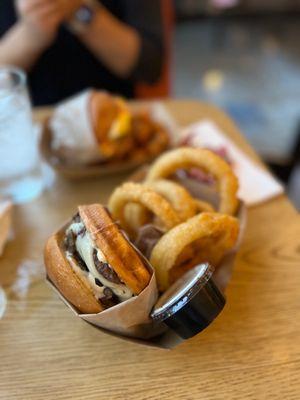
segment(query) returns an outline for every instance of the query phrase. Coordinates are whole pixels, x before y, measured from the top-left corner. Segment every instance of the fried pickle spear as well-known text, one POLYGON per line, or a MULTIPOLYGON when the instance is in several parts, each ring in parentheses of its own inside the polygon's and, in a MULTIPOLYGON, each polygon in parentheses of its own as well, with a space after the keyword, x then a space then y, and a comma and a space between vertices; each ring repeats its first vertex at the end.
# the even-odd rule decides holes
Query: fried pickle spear
POLYGON ((238 183, 237 179, 232 171, 230 166, 221 158, 213 152, 206 149, 182 147, 171 151, 170 151, 159 157, 156 162, 154 162, 150 168, 146 178, 146 182, 150 182, 167 177, 173 174, 179 169, 199 168, 210 174, 215 178, 218 188, 220 196, 220 201, 219 212, 225 214, 234 215, 237 209, 238 203, 237 195, 238 183))

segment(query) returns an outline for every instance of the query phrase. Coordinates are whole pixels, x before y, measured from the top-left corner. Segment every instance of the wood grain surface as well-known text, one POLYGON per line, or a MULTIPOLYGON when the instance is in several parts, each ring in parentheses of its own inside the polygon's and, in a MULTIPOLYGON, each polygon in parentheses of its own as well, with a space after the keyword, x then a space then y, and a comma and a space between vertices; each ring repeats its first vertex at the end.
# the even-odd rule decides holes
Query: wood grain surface
MULTIPOLYGON (((209 399, 300 399, 300 226, 299 215, 286 198, 282 196, 250 209, 248 215, 248 225, 244 241, 236 261, 233 277, 227 291, 227 304, 221 315, 207 330, 171 351, 150 348, 126 342, 104 334, 75 317, 47 285, 40 274, 42 270, 42 250, 46 237, 72 215, 77 204, 106 201, 109 194, 115 186, 125 179, 126 174, 112 177, 74 182, 58 179, 54 187, 32 203, 16 207, 14 215, 15 238, 8 245, 0 262, 0 281, 8 297, 8 306, 5 315, 0 321, 0 399, 42 400, 55 399, 131 399, 136 400, 209 399), (35 268, 36 277, 28 290, 18 286, 24 262, 35 268)), ((179 124, 184 125, 203 118, 211 118, 245 151, 257 161, 258 158, 230 120, 221 112, 209 106, 194 101, 170 101, 165 104, 179 124)), ((36 112, 36 118, 41 119, 48 110, 36 112)))

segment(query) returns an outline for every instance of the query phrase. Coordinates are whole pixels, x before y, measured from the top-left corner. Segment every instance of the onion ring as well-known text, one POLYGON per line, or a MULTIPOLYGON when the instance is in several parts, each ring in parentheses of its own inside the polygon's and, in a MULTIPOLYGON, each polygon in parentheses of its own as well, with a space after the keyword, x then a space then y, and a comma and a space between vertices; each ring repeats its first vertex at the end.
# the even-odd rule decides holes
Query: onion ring
POLYGON ((213 206, 207 202, 203 200, 198 199, 194 199, 195 203, 196 203, 196 207, 198 212, 215 212, 215 210, 213 206))
POLYGON ((115 220, 119 221, 122 227, 130 233, 131 231, 124 214, 125 206, 129 203, 137 203, 142 205, 159 219, 165 229, 169 230, 181 222, 181 219, 169 202, 154 191, 141 184, 128 182, 115 189, 110 198, 108 203, 108 207, 115 220))
POLYGON ((197 204, 193 198, 185 188, 179 184, 170 180, 161 179, 154 181, 145 183, 145 186, 150 188, 170 202, 172 206, 181 218, 183 222, 196 214, 199 208, 197 204))
POLYGON ((134 232, 137 233, 137 232, 140 227, 145 225, 151 221, 151 212, 145 207, 140 204, 136 203, 128 203, 125 207, 124 213, 124 217, 126 221, 126 224, 129 228, 130 232, 134 232))
MULTIPOLYGON (((207 205, 207 207, 200 201, 196 201, 189 193, 186 189, 179 184, 170 180, 161 179, 156 181, 146 183, 144 186, 148 187, 166 199, 170 203, 181 219, 181 221, 185 221, 195 215, 201 210, 211 211, 211 207, 208 203, 202 202, 207 205)), ((146 208, 138 204, 127 204, 125 211, 125 216, 127 223, 133 230, 137 231, 142 226, 150 222, 150 214, 146 208)))
POLYGON ((177 169, 186 168, 197 167, 213 175, 217 182, 220 195, 220 201, 219 212, 225 214, 234 215, 238 205, 238 200, 236 196, 238 185, 237 179, 232 171, 230 166, 220 157, 210 150, 197 148, 182 147, 171 151, 170 151, 159 157, 149 170, 146 181, 153 181, 161 178, 165 178, 173 174, 177 169))
POLYGON ((166 290, 172 282, 189 269, 201 262, 207 261, 216 266, 227 252, 233 247, 237 240, 239 229, 239 224, 237 219, 227 215, 216 213, 203 213, 195 216, 183 223, 176 226, 163 235, 154 247, 150 257, 150 263, 154 267, 159 288, 162 291, 166 290))

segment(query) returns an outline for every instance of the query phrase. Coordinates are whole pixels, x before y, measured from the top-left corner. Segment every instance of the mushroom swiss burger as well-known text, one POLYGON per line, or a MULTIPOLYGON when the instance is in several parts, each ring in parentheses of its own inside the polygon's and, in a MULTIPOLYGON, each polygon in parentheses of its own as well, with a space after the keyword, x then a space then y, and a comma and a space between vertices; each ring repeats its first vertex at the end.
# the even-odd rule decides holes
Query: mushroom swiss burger
POLYGON ((78 206, 78 212, 66 227, 49 238, 45 248, 44 256, 47 272, 50 279, 67 300, 71 303, 82 313, 97 313, 137 295, 148 285, 150 278, 150 273, 141 258, 113 220, 106 208, 99 204, 93 204, 86 206, 78 206))

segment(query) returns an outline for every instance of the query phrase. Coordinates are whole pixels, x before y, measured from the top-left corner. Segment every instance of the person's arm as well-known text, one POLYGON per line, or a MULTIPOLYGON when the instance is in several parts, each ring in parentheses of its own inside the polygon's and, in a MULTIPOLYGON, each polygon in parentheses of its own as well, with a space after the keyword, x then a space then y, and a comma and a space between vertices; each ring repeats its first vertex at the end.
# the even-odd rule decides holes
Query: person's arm
POLYGON ((0 44, 0 65, 14 65, 22 68, 28 70, 32 67, 42 52, 51 44, 54 39, 60 24, 63 20, 65 15, 62 12, 59 0, 17 0, 16 5, 20 19, 1 37, 0 44))
POLYGON ((114 73, 119 76, 126 78, 130 73, 136 63, 140 49, 140 38, 138 33, 136 30, 120 21, 103 6, 99 6, 96 10, 93 20, 88 26, 77 34, 80 39, 91 51, 99 59, 114 73))
POLYGON ((1 38, 0 45, 0 65, 14 65, 26 70, 29 70, 34 64, 41 53, 48 45, 48 41, 41 40, 31 29, 28 29, 28 26, 22 22, 18 22, 1 38))
POLYGON ((160 2, 155 0, 144 0, 141 8, 141 2, 134 0, 124 1, 125 17, 124 23, 118 19, 102 6, 98 8, 92 22, 77 35, 81 41, 90 49, 92 53, 104 63, 112 72, 121 77, 142 80, 150 83, 154 81, 159 77, 162 61, 162 41, 160 11, 160 2))

